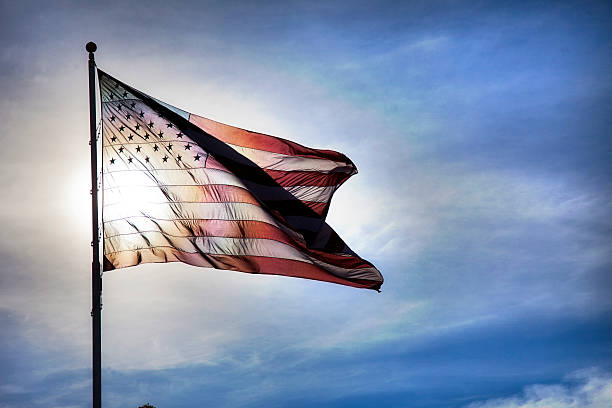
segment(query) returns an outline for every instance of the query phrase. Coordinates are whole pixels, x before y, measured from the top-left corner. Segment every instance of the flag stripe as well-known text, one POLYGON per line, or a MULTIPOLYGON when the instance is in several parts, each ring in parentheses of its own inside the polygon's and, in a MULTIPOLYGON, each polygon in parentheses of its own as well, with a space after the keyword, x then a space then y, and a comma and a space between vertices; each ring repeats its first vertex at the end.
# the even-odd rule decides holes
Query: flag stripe
POLYGON ((211 120, 191 113, 189 121, 208 133, 228 144, 241 147, 255 149, 292 156, 323 158, 330 160, 352 165, 352 162, 344 155, 334 151, 308 148, 297 143, 285 139, 243 129, 235 127, 211 120))
MULTIPOLYGON (((140 199, 141 204, 187 203, 210 202, 222 203, 229 202, 239 202, 260 205, 259 201, 246 189, 242 187, 220 184, 210 184, 208 185, 167 185, 163 187, 164 192, 150 199, 140 199)), ((303 204, 305 204, 321 217, 325 208, 325 202, 298 202, 294 200, 276 201, 267 199, 266 203, 271 203, 274 208, 289 216, 298 216, 304 213, 303 204)), ((105 208, 124 204, 124 194, 118 194, 122 187, 116 186, 114 187, 107 187, 103 190, 108 193, 104 204, 105 208)), ((149 197, 151 189, 157 190, 159 186, 130 186, 130 196, 149 197)))
POLYGON ((160 231, 159 226, 152 222, 158 228, 150 229, 144 229, 139 224, 138 231, 134 231, 134 227, 128 223, 123 223, 123 227, 116 228, 111 234, 105 234, 105 239, 111 239, 117 237, 125 237, 132 234, 160 234, 174 238, 193 238, 201 236, 211 237, 242 238, 240 237, 253 238, 258 238, 275 240, 298 248, 300 247, 292 238, 278 228, 269 224, 258 221, 214 220, 206 220, 191 221, 187 226, 179 222, 171 224, 160 231))
POLYGON ((346 164, 348 163, 318 158, 298 156, 293 156, 247 147, 240 146, 227 143, 227 145, 231 147, 243 156, 253 162, 259 167, 263 169, 280 170, 286 170, 314 171, 327 173, 340 172, 351 174, 354 168, 346 164))
POLYGON ((241 238, 234 238, 211 236, 198 236, 192 239, 184 238, 172 239, 159 234, 141 234, 130 239, 111 239, 107 240, 111 250, 107 254, 118 252, 151 248, 160 248, 171 247, 185 252, 242 256, 253 255, 298 260, 310 262, 309 256, 291 246, 275 240, 267 239, 241 238))
POLYGON ((175 203, 151 204, 147 205, 144 209, 139 206, 132 206, 128 203, 120 206, 105 207, 105 221, 113 221, 119 219, 124 219, 134 217, 138 218, 142 217, 166 220, 178 219, 176 220, 189 219, 206 219, 245 220, 260 221, 268 223, 272 225, 277 225, 278 221, 264 209, 258 205, 247 203, 234 202, 222 203, 214 203, 203 202, 199 203, 175 203))
MULTIPOLYGON (((227 248, 222 247, 216 254, 226 254, 239 256, 248 255, 264 256, 307 261, 332 265, 341 269, 367 269, 373 267, 369 263, 354 257, 326 253, 314 251, 305 251, 303 247, 294 244, 281 241, 277 242, 293 247, 297 251, 277 251, 272 254, 260 254, 257 250, 258 245, 269 250, 272 246, 267 242, 268 238, 261 238, 253 239, 254 244, 241 242, 251 238, 230 237, 209 235, 193 236, 176 236, 158 231, 141 231, 133 233, 116 235, 105 238, 105 243, 110 249, 106 254, 155 248, 175 248, 186 252, 197 253, 202 252, 202 239, 231 239, 230 247, 234 246, 242 248, 253 247, 253 253, 241 253, 233 254, 228 252, 227 248), (301 252, 305 256, 295 257, 293 256, 301 252)), ((205 253, 216 253, 207 251, 209 247, 204 247, 205 253)))
MULTIPOLYGON (((265 203, 270 204, 276 209, 283 213, 276 216, 281 218, 282 220, 293 219, 292 217, 303 218, 319 225, 322 221, 317 217, 305 216, 301 215, 304 211, 302 203, 297 203, 294 201, 283 200, 275 201, 270 200, 265 203)), ((224 200, 223 198, 216 199, 215 197, 206 196, 201 200, 187 201, 178 199, 166 201, 151 201, 141 200, 140 203, 148 205, 158 205, 170 203, 174 204, 203 202, 220 204, 230 202, 257 204, 261 204, 251 196, 245 194, 244 197, 237 197, 233 199, 224 200)), ((304 202, 308 207, 314 211, 317 215, 322 216, 325 209, 325 203, 317 202, 304 202)), ((117 201, 105 203, 105 208, 119 205, 121 206, 125 205, 122 199, 117 201)), ((230 186, 222 186, 225 187, 234 187, 230 186)))
MULTIPOLYGON (((111 257, 116 254, 134 252, 154 252, 171 253, 175 251, 202 256, 206 258, 211 255, 226 255, 232 257, 244 257, 271 258, 279 260, 291 260, 319 266, 336 276, 344 278, 362 278, 368 279, 376 269, 370 266, 363 268, 344 268, 314 259, 299 251, 280 242, 262 239, 245 239, 214 237, 197 237, 191 241, 179 243, 185 247, 177 246, 177 243, 169 240, 166 245, 159 245, 152 247, 136 247, 130 248, 120 247, 106 253, 105 255, 111 257)), ((122 240, 120 244, 126 244, 122 240)))
MULTIPOLYGON (((257 199, 246 189, 242 187, 222 184, 210 184, 206 185, 190 185, 186 186, 172 185, 163 186, 163 198, 158 201, 150 201, 143 198, 140 202, 144 204, 193 203, 207 202, 212 203, 240 202, 260 205, 257 199)), ((105 199, 105 207, 109 207, 124 204, 124 197, 118 193, 114 198, 112 192, 111 195, 105 199)), ((150 190, 153 186, 137 187, 135 186, 131 193, 144 198, 149 194, 145 190, 150 190), (138 191, 139 189, 145 191, 138 191)), ((116 190, 121 187, 109 188, 104 191, 116 190)))
MULTIPOLYGON (((227 208, 223 205, 215 207, 209 206, 204 214, 195 214, 198 216, 174 216, 172 208, 163 208, 156 211, 158 215, 166 211, 166 217, 160 216, 152 216, 150 212, 140 215, 131 214, 123 215, 116 215, 115 218, 111 218, 111 209, 105 209, 104 226, 109 228, 111 223, 123 220, 144 219, 152 219, 158 221, 195 221, 204 219, 217 220, 256 221, 264 222, 276 226, 284 226, 281 221, 268 214, 264 209, 254 212, 249 212, 237 207, 244 203, 227 203, 227 208)), ((302 229, 308 231, 315 232, 320 229, 321 220, 296 216, 287 216, 286 218, 291 220, 290 223, 291 227, 296 228, 293 224, 297 224, 302 229)), ((216 203, 200 203, 213 205, 216 203)))
POLYGON ((158 179, 167 180, 163 185, 199 185, 216 184, 240 187, 249 191, 262 201, 274 201, 296 199, 300 201, 327 203, 335 190, 337 186, 291 186, 287 187, 264 185, 246 180, 240 180, 233 174, 224 170, 207 168, 193 168, 188 172, 173 169, 151 168, 148 173, 125 169, 116 170, 106 173, 105 190, 130 187, 159 187, 158 179), (128 177, 120 173, 134 173, 128 177))
MULTIPOLYGON (((326 173, 318 171, 284 170, 277 170, 263 169, 271 178, 260 178, 261 184, 280 185, 284 187, 299 186, 317 186, 326 187, 339 185, 348 175, 344 173, 326 173)), ((110 149, 114 153, 119 154, 119 147, 124 147, 128 153, 133 153, 133 148, 138 146, 142 147, 160 145, 160 141, 148 141, 144 139, 138 142, 118 143, 111 143, 104 146, 104 149, 110 149)), ((190 166, 190 169, 214 169, 232 173, 212 157, 206 157, 205 164, 198 166, 190 166)), ((184 168, 173 168, 163 167, 163 163, 160 159, 155 163, 161 167, 150 165, 147 168, 152 171, 162 170, 173 171, 184 171, 184 168)), ((112 174, 121 171, 143 171, 140 169, 126 168, 118 168, 114 170, 108 170, 104 174, 112 174)), ((181 142, 175 143, 183 146, 190 142, 181 142)), ((186 149, 179 147, 180 152, 186 149)), ((143 156, 144 152, 139 155, 143 156)))
POLYGON ((168 241, 172 241, 172 246, 185 250, 192 248, 192 240, 198 237, 233 238, 240 239, 265 239, 277 241, 290 246, 297 250, 307 252, 310 257, 324 262, 333 263, 344 268, 365 268, 373 266, 357 257, 342 255, 332 254, 307 248, 304 243, 296 240, 280 229, 265 223, 253 221, 201 220, 184 225, 178 222, 172 223, 166 222, 163 226, 157 221, 151 220, 146 227, 140 223, 135 231, 135 225, 127 222, 114 226, 112 234, 105 234, 105 239, 114 251, 122 251, 127 249, 118 249, 116 242, 126 240, 132 245, 129 249, 143 249, 149 247, 162 247, 168 245, 168 241))
POLYGON ((172 253, 176 251, 201 256, 205 258, 211 255, 227 255, 233 257, 239 257, 250 256, 260 258, 270 258, 281 260, 299 261, 308 264, 315 265, 337 276, 344 278, 361 278, 369 279, 376 269, 371 266, 360 268, 345 268, 312 258, 292 248, 275 241, 265 240, 254 240, 240 239, 240 246, 235 245, 237 238, 200 237, 196 237, 193 241, 177 243, 169 239, 167 245, 158 245, 151 247, 115 249, 104 254, 109 257, 117 254, 126 253, 140 253, 150 251, 154 253, 172 253), (185 247, 178 246, 185 245, 185 247))
POLYGON ((330 173, 330 174, 311 171, 299 171, 295 170, 291 171, 282 171, 266 169, 263 170, 279 184, 284 187, 295 186, 337 186, 350 176, 345 173, 330 173))
POLYGON ((203 257, 198 254, 187 253, 170 249, 166 251, 147 250, 137 251, 131 251, 109 255, 105 255, 105 270, 111 270, 115 268, 122 268, 143 263, 182 262, 195 266, 243 272, 256 274, 279 275, 334 283, 360 288, 379 289, 382 281, 356 278, 346 279, 332 274, 315 265, 298 261, 250 256, 244 256, 240 257, 224 255, 217 255, 211 254, 203 257))
MULTIPOLYGON (((350 177, 350 174, 339 172, 307 171, 303 170, 280 170, 262 169, 274 182, 274 184, 278 184, 282 186, 337 186, 350 177)), ((213 157, 209 156, 206 162, 206 168, 217 169, 228 171, 227 168, 220 163, 213 157)))

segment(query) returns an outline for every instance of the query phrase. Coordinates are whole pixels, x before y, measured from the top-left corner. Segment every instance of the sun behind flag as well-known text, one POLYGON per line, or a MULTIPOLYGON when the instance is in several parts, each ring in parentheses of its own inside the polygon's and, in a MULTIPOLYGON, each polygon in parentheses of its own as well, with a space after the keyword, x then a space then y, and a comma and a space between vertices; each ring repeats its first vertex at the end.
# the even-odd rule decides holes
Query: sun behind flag
POLYGON ((98 70, 102 106, 103 134, 102 142, 104 258, 104 271, 145 263, 178 261, 197 266, 246 272, 299 277, 379 290, 384 278, 373 265, 356 256, 325 221, 332 195, 339 186, 358 170, 345 155, 333 151, 311 149, 283 139, 237 128, 194 115, 171 106, 147 95, 98 70))

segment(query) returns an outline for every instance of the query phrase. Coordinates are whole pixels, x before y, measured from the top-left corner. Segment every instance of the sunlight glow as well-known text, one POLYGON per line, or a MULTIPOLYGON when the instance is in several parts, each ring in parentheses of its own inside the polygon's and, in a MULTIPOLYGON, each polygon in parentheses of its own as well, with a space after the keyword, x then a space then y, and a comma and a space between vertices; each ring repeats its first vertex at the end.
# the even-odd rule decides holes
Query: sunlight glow
POLYGON ((66 180, 64 197, 66 197, 64 209, 64 216, 70 221, 66 225, 72 225, 77 229, 79 234, 90 233, 91 215, 91 193, 90 178, 86 176, 90 174, 88 167, 85 166, 71 173, 71 178, 66 180))

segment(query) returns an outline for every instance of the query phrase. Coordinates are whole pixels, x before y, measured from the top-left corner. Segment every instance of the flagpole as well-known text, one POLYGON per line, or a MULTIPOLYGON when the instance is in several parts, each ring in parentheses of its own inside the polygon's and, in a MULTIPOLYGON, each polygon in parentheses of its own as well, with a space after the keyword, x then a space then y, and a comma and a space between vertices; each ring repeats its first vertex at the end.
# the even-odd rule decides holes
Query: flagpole
POLYGON ((89 96, 90 118, 90 139, 91 163, 92 227, 92 247, 93 251, 92 270, 92 309, 91 313, 92 319, 92 404, 93 408, 101 408, 101 306, 102 278, 100 273, 99 246, 98 205, 98 184, 96 118, 95 65, 94 53, 97 49, 96 43, 91 42, 86 43, 86 50, 89 54, 88 69, 89 67, 89 96))

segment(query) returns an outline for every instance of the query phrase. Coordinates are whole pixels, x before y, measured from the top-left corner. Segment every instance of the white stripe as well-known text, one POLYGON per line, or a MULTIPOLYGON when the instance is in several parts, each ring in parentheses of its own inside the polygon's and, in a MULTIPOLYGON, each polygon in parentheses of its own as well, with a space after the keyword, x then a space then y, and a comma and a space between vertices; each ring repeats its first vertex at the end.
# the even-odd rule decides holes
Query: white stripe
POLYGON ((104 248, 112 246, 115 250, 106 252, 106 254, 124 251, 145 249, 156 247, 163 251, 165 247, 172 247, 184 252, 195 253, 201 252, 207 254, 238 256, 259 256, 292 260, 305 262, 319 266, 320 268, 340 277, 347 278, 375 280, 381 280, 381 274, 374 268, 360 268, 352 269, 339 267, 316 259, 287 244, 275 240, 254 238, 203 237, 189 238, 165 238, 160 234, 144 234, 152 245, 149 245, 140 235, 131 235, 129 239, 109 239, 113 243, 104 248))
POLYGON ((160 238, 155 239, 152 234, 149 238, 153 238, 152 245, 148 245, 144 239, 138 235, 130 235, 135 239, 110 239, 114 245, 112 251, 109 245, 105 247, 105 254, 110 254, 117 252, 145 249, 157 247, 163 250, 164 247, 171 247, 185 252, 237 256, 260 256, 294 260, 312 263, 308 256, 307 256, 300 251, 286 244, 276 241, 267 239, 249 238, 209 237, 184 238, 182 242, 176 241, 179 246, 171 245, 160 235, 156 235, 160 238))
POLYGON ((133 205, 129 203, 104 208, 104 222, 106 223, 120 219, 129 218, 131 223, 133 221, 138 229, 149 229, 149 227, 140 228, 144 219, 151 218, 171 221, 184 219, 189 220, 211 219, 228 220, 245 220, 266 222, 266 223, 277 226, 277 221, 266 211, 262 208, 256 205, 244 203, 227 202, 229 203, 182 203, 174 204, 170 203, 148 204, 145 206, 133 205))
POLYGON ((144 217, 131 217, 129 218, 104 221, 104 236, 106 238, 117 235, 133 234, 136 228, 141 231, 162 231, 171 235, 189 236, 192 232, 186 227, 193 225, 194 229, 199 220, 154 220, 144 217))
POLYGON ((326 271, 341 278, 373 280, 379 282, 382 278, 379 271, 372 267, 351 269, 339 267, 316 259, 287 244, 275 240, 252 238, 207 237, 185 238, 167 238, 160 234, 144 233, 151 245, 140 235, 131 235, 120 239, 116 237, 105 240, 105 254, 109 255, 118 252, 145 250, 156 248, 156 252, 161 251, 171 253, 173 249, 193 254, 198 253, 234 256, 258 256, 291 260, 304 262, 315 265, 326 271))
POLYGON ((266 186, 248 181, 243 179, 243 181, 250 191, 256 192, 258 197, 262 200, 268 200, 272 201, 277 200, 287 200, 287 196, 285 192, 289 192, 292 196, 301 201, 328 202, 335 190, 335 186, 292 186, 282 187, 266 186))
MULTIPOLYGON (((287 199, 286 191, 298 200, 318 202, 328 202, 336 188, 335 186, 292 186, 286 187, 267 186, 240 179, 233 174, 217 169, 197 168, 188 170, 178 171, 174 169, 153 169, 149 171, 120 170, 104 173, 105 190, 122 190, 143 187, 158 187, 158 182, 165 186, 182 185, 191 185, 195 186, 202 185, 220 184, 244 188, 256 194, 260 200, 282 200, 287 199)), ((117 200, 109 198, 110 202, 117 200)))
POLYGON ((300 200, 304 201, 321 202, 325 203, 329 201, 332 195, 336 190, 336 186, 292 186, 290 187, 284 187, 284 189, 290 192, 294 196, 300 200))
MULTIPOLYGON (((235 221, 260 221, 276 227, 298 241, 303 241, 303 236, 293 230, 305 230, 317 232, 323 223, 320 219, 300 216, 287 217, 292 229, 277 221, 263 209, 257 212, 249 211, 243 213, 244 218, 228 218, 237 215, 236 211, 228 214, 222 211, 230 204, 234 207, 244 203, 221 204, 215 216, 219 218, 205 218, 206 214, 211 216, 211 212, 205 213, 197 213, 198 217, 190 218, 178 218, 173 214, 167 218, 155 218, 140 214, 129 214, 122 217, 109 218, 109 209, 105 208, 104 213, 104 233, 106 237, 119 234, 127 234, 135 231, 162 230, 173 235, 191 235, 190 231, 187 227, 198 229, 197 224, 201 221, 216 219, 235 221)), ((163 209, 170 213, 172 209, 168 206, 163 209)), ((210 206, 216 203, 205 203, 210 206)), ((151 204, 161 206, 165 204, 151 204)))
MULTIPOLYGON (((129 215, 112 219, 108 215, 109 211, 105 208, 104 215, 104 236, 107 237, 120 234, 129 234, 138 231, 148 231, 159 230, 175 236, 182 236, 192 235, 194 231, 199 231, 201 227, 199 223, 211 220, 219 220, 240 222, 245 221, 256 221, 263 222, 277 228, 295 240, 300 242, 304 242, 303 236, 297 232, 274 219, 267 211, 260 209, 253 211, 252 207, 241 213, 239 203, 230 203, 226 204, 218 204, 217 213, 210 212, 204 213, 200 207, 198 217, 190 218, 185 217, 181 218, 176 217, 174 213, 168 218, 153 218, 146 215, 129 215), (204 218, 207 214, 216 218, 204 218), (234 208, 228 213, 227 211, 229 206, 234 208), (242 218, 237 216, 242 214, 242 218)), ((163 208, 168 212, 172 212, 169 205, 163 208)), ((209 209, 216 203, 207 203, 209 209)), ((164 206, 164 204, 158 203, 153 205, 164 206)), ((201 208, 203 203, 198 204, 201 208)))
POLYGON ((178 171, 175 169, 157 169, 149 171, 115 171, 104 174, 105 189, 109 189, 141 187, 157 187, 160 185, 187 185, 192 186, 218 184, 241 187, 246 189, 247 187, 240 179, 233 174, 222 170, 201 168, 178 171))

